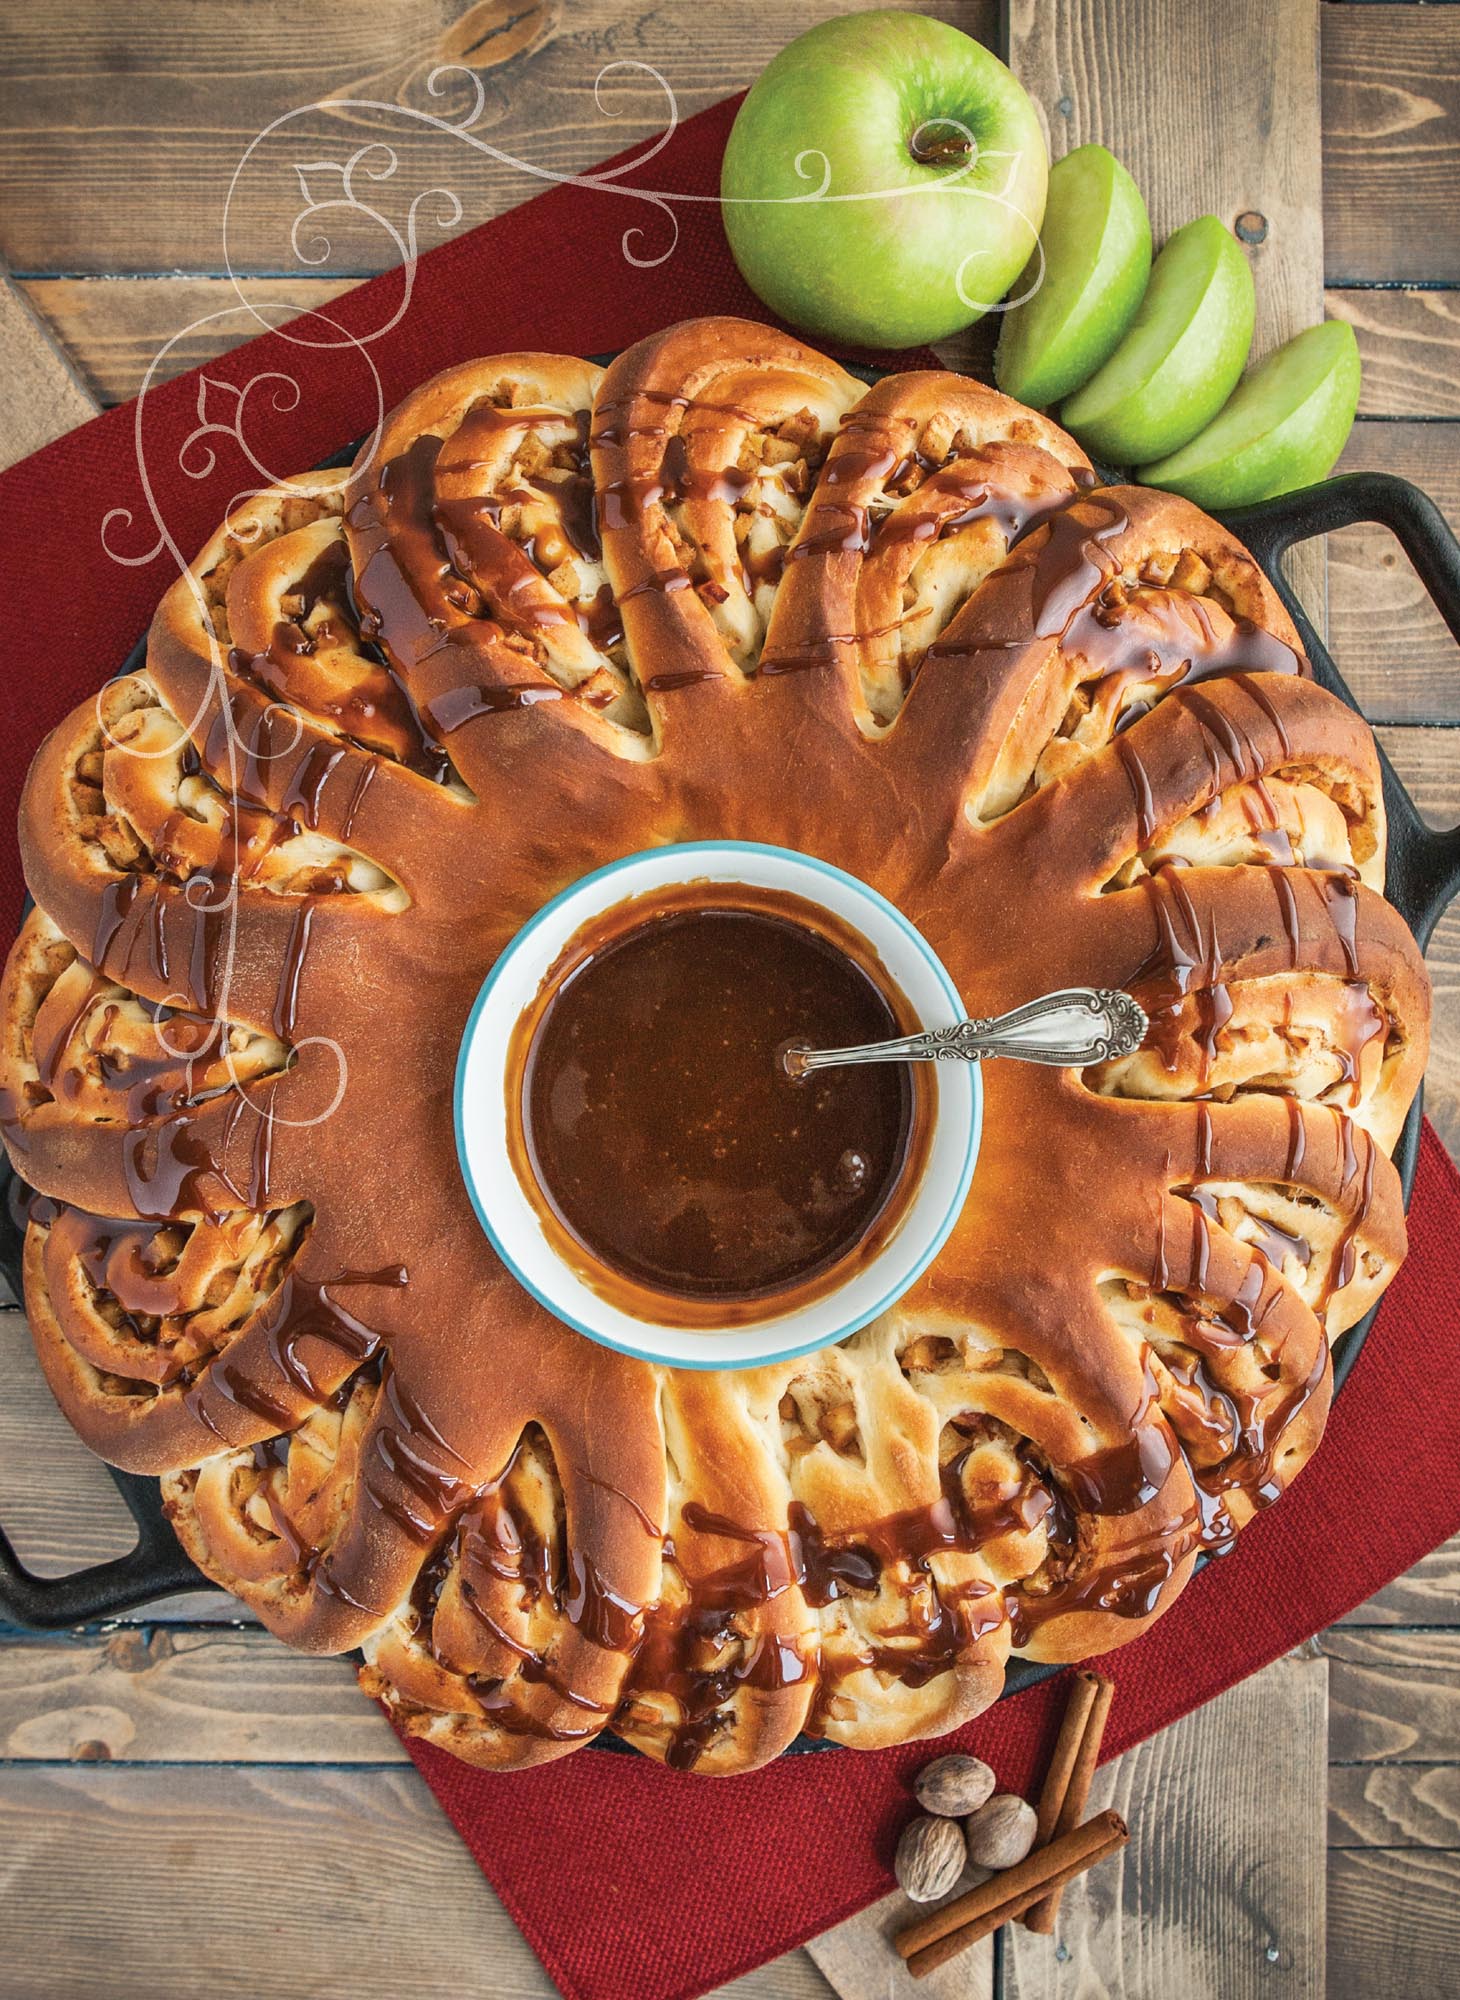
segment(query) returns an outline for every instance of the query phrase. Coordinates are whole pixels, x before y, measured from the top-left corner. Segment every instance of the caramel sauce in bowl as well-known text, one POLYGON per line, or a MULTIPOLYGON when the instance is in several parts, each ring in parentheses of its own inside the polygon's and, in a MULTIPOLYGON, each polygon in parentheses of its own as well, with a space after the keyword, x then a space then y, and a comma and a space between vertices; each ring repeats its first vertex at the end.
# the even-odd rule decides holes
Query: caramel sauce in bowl
POLYGON ((456 1139, 463 1178, 479 1220, 509 1271, 559 1319, 612 1348, 679 1367, 736 1367, 813 1350, 846 1337, 895 1303, 936 1256, 965 1202, 977 1157, 983 1098, 976 1064, 859 1065, 794 1079, 781 1061, 785 1047, 870 1041, 955 1023, 965 1012, 953 982, 917 929, 877 892, 844 871, 785 849, 719 840, 656 848, 621 860, 577 882, 524 925, 488 975, 463 1032, 456 1082, 456 1139))

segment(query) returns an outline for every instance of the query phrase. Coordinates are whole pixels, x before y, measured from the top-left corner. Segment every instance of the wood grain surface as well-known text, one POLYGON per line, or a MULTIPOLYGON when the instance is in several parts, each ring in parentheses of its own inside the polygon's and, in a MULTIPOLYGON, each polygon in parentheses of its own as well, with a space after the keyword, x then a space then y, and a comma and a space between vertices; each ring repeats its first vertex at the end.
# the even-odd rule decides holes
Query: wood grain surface
POLYGON ((1239 215, 1258 214, 1266 220, 1265 238, 1248 249, 1259 294, 1255 346, 1260 352, 1321 317, 1324 270, 1318 33, 1320 8, 1290 0, 1230 0, 1219 9, 1172 10, 1167 0, 1060 0, 1009 0, 1011 60, 1045 120, 1052 158, 1093 140, 1115 149, 1146 197, 1157 243, 1198 213, 1213 212, 1231 227, 1239 215), (1180 61, 1162 59, 1173 36, 1180 39, 1180 61))
POLYGON ((1015 1926, 1004 1932, 1002 2000, 1071 2000, 1071 1996, 1208 1996, 1216 2000, 1319 2000, 1324 1990, 1324 1737, 1327 1661, 1309 1647, 1245 1681, 1098 1772, 1088 1807, 1092 1813, 1114 1804, 1132 1827, 1129 1848, 1067 1889, 1054 1936, 1042 1938, 1015 1926))
POLYGON ((1460 179, 1460 43, 1453 18, 1442 8, 1406 5, 1376 7, 1325 5, 1322 9, 1322 111, 1325 227, 1329 281, 1337 283, 1460 282, 1460 232, 1455 225, 1455 198, 1460 179))
POLYGON ((1335 1849, 1394 1846, 1423 1847, 1449 1851, 1460 1847, 1460 1769, 1449 1762, 1424 1765, 1384 1764, 1376 1766, 1337 1765, 1330 1769, 1328 1790, 1329 1846, 1335 1849))
POLYGON ((999 1988, 996 1970, 997 1941, 991 1936, 921 1978, 914 1978, 892 1945, 894 1936, 916 1918, 950 1901, 978 1878, 972 1874, 935 1904, 914 1905, 900 1891, 888 1895, 850 1919, 807 1944, 806 1951, 840 2000, 969 2000, 997 2000, 999 1988))
POLYGON ((1346 319, 1354 327, 1362 358, 1363 374, 1359 411, 1364 418, 1406 417, 1421 411, 1429 421, 1460 418, 1460 299, 1453 290, 1408 288, 1329 288, 1324 298, 1328 317, 1346 319))
POLYGON ((100 1635, 24 1637, 0 1648, 0 1740, 6 1760, 31 1763, 86 1762, 159 1765, 263 1762, 306 1765, 410 1765, 406 1753, 378 1707, 362 1697, 349 1659, 300 1655, 263 1631, 133 1625, 100 1635))
POLYGON ((1457 1987, 1456 1911, 1460 1908, 1460 1852, 1379 1846, 1332 1851, 1329 1864, 1328 2000, 1453 2000, 1457 1987))
MULTIPOLYGON (((662 83, 642 70, 620 69, 605 78, 601 103, 594 85, 608 64, 648 64, 670 83, 681 118, 749 84, 776 49, 817 20, 849 10, 837 0, 738 0, 730 7, 671 0, 655 8, 622 0, 513 0, 498 11, 510 30, 475 37, 458 29, 459 1, 257 0, 231 9, 188 0, 149 0, 144 33, 116 0, 50 0, 46 8, 9 7, 5 31, 5 115, 0 128, 0 251, 23 273, 219 272, 219 221, 234 171, 250 141, 287 110, 319 103, 261 147, 233 205, 232 268, 252 272, 293 271, 289 231, 300 206, 295 161, 343 160, 359 145, 387 138, 399 157, 391 183, 375 188, 386 212, 401 219, 413 194, 443 186, 459 195, 468 227, 537 193, 543 183, 410 115, 456 118, 472 106, 472 83, 457 75, 433 99, 427 77, 461 46, 486 95, 477 130, 492 146, 543 173, 569 174, 662 129, 667 101, 662 83), (92 86, 78 107, 78 81, 92 86)), ((328 275, 357 275, 393 266, 399 253, 383 229, 363 225, 333 230, 328 275)), ((992 0, 922 0, 921 9, 991 38, 996 20, 992 0)))
MULTIPOLYGON (((319 1769, 307 1776, 279 1764, 212 1765, 159 1772, 86 1764, 12 1767, 0 1787, 0 1850, 5 1856, 5 1979, 6 2000, 220 2000, 350 2000, 407 1994, 414 2000, 539 2000, 554 1990, 519 1931, 485 1887, 473 1861, 413 1770, 394 1768, 319 1769)), ((826 2000, 828 1988, 807 1955, 798 1952, 719 1990, 725 2000, 826 2000)))
MULTIPOLYGON (((393 192, 455 186, 467 226, 520 201, 538 185, 397 114, 352 108, 345 99, 424 109, 431 64, 462 59, 484 80, 483 135, 550 173, 573 172, 660 125, 663 93, 646 74, 619 71, 601 110, 592 83, 606 62, 648 62, 670 80, 684 115, 749 82, 775 49, 837 1, 751 0, 732 9, 608 0, 322 0, 221 9, 198 0, 54 0, 46 9, 0 6, 0 249, 75 373, 9 294, 0 303, 10 382, 27 366, 38 386, 0 406, 0 463, 80 419, 86 389, 107 402, 133 394, 162 342, 230 297, 218 231, 229 178, 250 137, 293 105, 332 99, 261 150, 235 205, 229 251, 251 290, 303 310, 395 257, 383 232, 337 232, 327 263, 306 271, 288 245, 299 196, 292 163, 388 137, 400 157, 393 192)), ((216 1592, 135 1613, 111 1631, 0 1644, 0 1988, 6 1999, 417 1995, 496 2000, 549 1994, 550 1983, 354 1682, 348 1663, 288 1653, 216 1592)), ((1327 1990, 1333 2000, 1446 2000, 1460 1988, 1460 1537, 1326 1634, 1322 1653, 1284 1661, 1111 1767, 1094 1804, 1120 1803, 1137 1832, 1128 1854, 1069 1896, 1054 1940, 1010 1933, 962 1961, 944 2000, 1226 2000, 1323 1992, 1324 1766, 1327 1770, 1327 1990)), ((1009 0, 1016 57, 1061 150, 1091 135, 1113 142, 1144 183, 1159 233, 1201 210, 1263 213, 1261 342, 1328 312, 1354 323, 1366 366, 1362 414, 1345 462, 1418 478, 1460 522, 1460 226, 1460 8, 1322 5, 1315 0, 1009 0)), ((1437 825, 1460 818, 1460 682, 1453 645, 1384 532, 1358 528, 1330 541, 1325 604, 1334 652, 1405 780, 1437 825)), ((0 1311, 0 1516, 33 1566, 51 1573, 128 1547, 129 1523, 104 1472, 76 1447, 38 1378, 20 1314, 0 1311)), ((903 1906, 894 1900, 725 1990, 750 2000, 895 2000, 883 1935, 903 1906)), ((1452 1147, 1460 1146, 1460 915, 1450 915, 1430 950, 1437 1008, 1428 1104, 1452 1147)), ((991 35, 993 0, 925 0, 924 8, 991 35)), ((167 356, 167 371, 204 358, 229 331, 198 329, 167 356)), ((949 346, 958 364, 987 369, 987 329, 949 346)))

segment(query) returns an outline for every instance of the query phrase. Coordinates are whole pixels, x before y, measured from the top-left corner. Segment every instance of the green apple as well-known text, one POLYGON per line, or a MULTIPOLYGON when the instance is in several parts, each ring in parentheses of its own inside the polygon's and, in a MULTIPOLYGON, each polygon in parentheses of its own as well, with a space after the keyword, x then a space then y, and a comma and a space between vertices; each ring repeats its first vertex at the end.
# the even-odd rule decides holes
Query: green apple
POLYGON ((995 379, 1004 393, 1041 410, 1076 389, 1100 368, 1121 340, 1140 304, 1151 269, 1151 229, 1145 205, 1134 180, 1110 151, 1089 143, 1070 152, 1051 167, 1041 239, 1043 267, 1037 254, 1014 287, 1016 296, 1036 286, 1028 300, 1012 308, 1004 319, 995 361, 995 379))
POLYGON ((1217 416, 1183 448, 1139 470, 1142 482, 1177 492, 1207 508, 1231 508, 1248 505, 1323 478, 1337 459, 1353 425, 1360 390, 1361 364, 1353 328, 1341 320, 1307 329, 1271 353, 1246 376, 1217 416))
POLYGON ((971 323, 1001 299, 1032 253, 1044 208, 1048 168, 1043 138, 1032 104, 1009 70, 985 48, 948 24, 914 13, 879 10, 828 19, 786 46, 758 78, 737 115, 724 155, 721 183, 722 215, 736 263, 753 290, 782 318, 817 335, 866 346, 896 348, 937 340, 971 323))
POLYGON ((1157 257, 1134 321, 1114 352, 1093 377, 1061 405, 1060 420, 1090 453, 1117 466, 1152 460, 1185 445, 1221 409, 1239 379, 1249 351, 1255 319, 1255 292, 1251 272, 1241 247, 1218 218, 1207 214, 1176 230, 1157 257))

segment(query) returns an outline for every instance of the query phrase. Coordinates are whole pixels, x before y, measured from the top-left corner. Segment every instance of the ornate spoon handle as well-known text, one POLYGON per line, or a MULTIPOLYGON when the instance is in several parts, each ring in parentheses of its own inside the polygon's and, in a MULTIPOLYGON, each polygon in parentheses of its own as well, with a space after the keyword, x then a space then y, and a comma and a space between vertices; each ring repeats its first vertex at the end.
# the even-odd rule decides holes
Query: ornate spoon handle
POLYGON ((1143 1041, 1149 1023, 1142 1007, 1124 991, 1075 988, 1050 993, 997 1017, 963 1021, 953 1026, 872 1044, 844 1048, 788 1051, 787 1064, 794 1075, 818 1068, 866 1062, 940 1060, 980 1061, 995 1057, 1010 1057, 1052 1066, 1078 1067, 1133 1053, 1143 1041))

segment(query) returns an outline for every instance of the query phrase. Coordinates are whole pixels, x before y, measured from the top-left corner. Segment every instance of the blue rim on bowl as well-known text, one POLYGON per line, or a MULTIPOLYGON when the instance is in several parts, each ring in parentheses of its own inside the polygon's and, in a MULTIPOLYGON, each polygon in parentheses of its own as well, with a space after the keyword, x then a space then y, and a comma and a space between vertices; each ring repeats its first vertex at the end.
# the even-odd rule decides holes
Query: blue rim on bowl
POLYGON ((899 1224, 867 1264, 820 1298, 749 1324, 713 1330, 651 1323, 620 1310, 557 1255, 514 1169, 507 1146, 507 1055, 512 1029, 566 943, 593 917, 630 899, 685 882, 769 886, 810 901, 850 925, 870 946, 924 1028, 951 1025, 966 1011, 953 980, 918 929, 887 898, 844 870, 785 848, 736 840, 706 840, 646 849, 587 874, 542 907, 513 938, 487 976, 465 1023, 456 1070, 453 1108, 457 1153, 463 1182, 483 1230, 512 1276, 555 1317, 600 1344, 651 1362, 698 1369, 747 1367, 814 1351, 844 1339, 892 1307, 932 1264, 964 1207, 976 1168, 984 1098, 977 1064, 935 1065, 931 1142, 926 1163, 899 1224))

